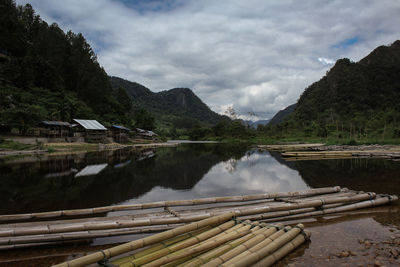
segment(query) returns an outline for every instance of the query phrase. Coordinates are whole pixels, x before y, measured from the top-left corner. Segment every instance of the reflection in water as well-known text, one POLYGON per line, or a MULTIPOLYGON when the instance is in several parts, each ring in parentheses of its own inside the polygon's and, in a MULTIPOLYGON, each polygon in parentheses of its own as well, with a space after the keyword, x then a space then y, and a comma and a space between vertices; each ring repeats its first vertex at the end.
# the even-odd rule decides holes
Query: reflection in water
POLYGON ((276 160, 294 170, 298 171, 304 181, 312 188, 336 186, 347 187, 354 190, 369 191, 379 193, 395 194, 400 195, 400 162, 383 159, 359 158, 327 160, 317 160, 299 161, 287 162, 283 160, 279 153, 270 153, 276 160))
POLYGON ((0 189, 0 201, 5 204, 0 206, 0 214, 37 211, 92 207, 112 204, 138 198, 156 187, 169 188, 174 191, 189 190, 217 163, 234 158, 241 158, 247 150, 247 146, 221 146, 196 144, 197 145, 184 145, 173 148, 159 148, 156 153, 152 150, 140 151, 130 150, 107 151, 92 153, 41 158, 26 158, 0 164, 0 181, 2 185, 0 189), (79 175, 88 174, 84 179, 78 179, 74 177, 77 171, 79 175))
POLYGON ((295 191, 311 188, 339 185, 353 189, 383 193, 399 194, 400 190, 399 176, 400 170, 400 163, 386 160, 363 159, 286 162, 278 154, 250 149, 246 146, 207 144, 185 144, 177 147, 140 151, 130 149, 62 156, 39 158, 18 159, 13 162, 0 162, 0 200, 3 204, 0 208, 1 214, 90 207, 123 203, 146 202, 152 201, 234 195, 255 194, 264 192, 295 191))
POLYGON ((87 166, 76 174, 75 177, 86 176, 96 175, 100 173, 103 169, 107 167, 109 165, 106 163, 102 164, 90 165, 87 166))
MULTIPOLYGON (((400 163, 387 160, 365 159, 331 160, 287 162, 281 158, 280 154, 252 149, 245 146, 208 144, 185 144, 177 147, 143 151, 129 150, 110 151, 73 155, 38 158, 32 157, 15 159, 11 162, 0 162, 0 213, 13 213, 91 207, 121 203, 131 203, 178 199, 187 199, 203 197, 251 194, 281 191, 296 191, 301 189, 339 185, 353 189, 400 195, 400 163), (87 176, 75 178, 80 173, 91 174, 87 176)), ((400 228, 399 204, 356 212, 349 216, 324 216, 324 218, 303 220, 313 233, 311 242, 297 250, 280 264, 286 265, 296 256, 296 266, 339 266, 337 257, 327 262, 333 253, 337 253, 344 249, 350 249, 363 256, 364 248, 360 248, 359 239, 388 239, 394 234, 400 235, 393 227, 400 228)), ((104 242, 117 242, 129 240, 133 237, 115 237, 104 242)), ((364 256, 346 258, 345 260, 366 260, 364 256)), ((357 262, 339 262, 352 266, 357 262)), ((20 250, 15 257, 20 259, 20 250)), ((40 255, 47 255, 38 249, 40 255)), ((66 260, 66 256, 56 262, 66 260)), ((101 243, 100 239, 92 244, 101 243)), ((50 252, 56 248, 52 247, 50 252)))

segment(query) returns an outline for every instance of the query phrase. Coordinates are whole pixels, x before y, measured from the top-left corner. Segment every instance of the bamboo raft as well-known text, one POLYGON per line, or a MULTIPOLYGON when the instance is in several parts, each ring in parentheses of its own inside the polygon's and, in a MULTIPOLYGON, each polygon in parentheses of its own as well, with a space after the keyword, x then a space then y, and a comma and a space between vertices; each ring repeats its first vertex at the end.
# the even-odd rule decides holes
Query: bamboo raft
POLYGON ((359 151, 354 151, 346 150, 344 151, 293 151, 283 152, 282 155, 287 161, 310 160, 333 159, 340 159, 353 158, 357 157, 358 158, 383 158, 396 159, 400 158, 400 151, 383 150, 359 151))
POLYGON ((314 150, 315 148, 322 147, 325 145, 321 143, 316 143, 314 144, 292 144, 272 145, 258 145, 257 148, 262 149, 273 151, 292 151, 303 150, 301 151, 308 150, 314 150))
POLYGON ((62 267, 84 266, 98 262, 100 265, 109 266, 131 267, 136 266, 179 266, 183 267, 202 266, 270 266, 298 247, 310 238, 311 233, 305 229, 301 223, 293 227, 285 227, 281 224, 269 225, 264 223, 235 220, 235 212, 229 212, 170 230, 104 250, 59 264, 54 266, 62 267))
POLYGON ((336 213, 340 213, 387 204, 398 199, 396 196, 376 194, 372 192, 365 192, 354 191, 336 186, 323 188, 311 189, 298 192, 269 193, 254 195, 206 198, 187 200, 166 201, 138 204, 108 206, 97 208, 8 215, 0 215, 0 250, 5 250, 24 247, 70 242, 85 239, 158 232, 172 229, 179 226, 227 213, 233 213, 239 220, 257 220, 261 222, 274 222, 321 216, 336 213))

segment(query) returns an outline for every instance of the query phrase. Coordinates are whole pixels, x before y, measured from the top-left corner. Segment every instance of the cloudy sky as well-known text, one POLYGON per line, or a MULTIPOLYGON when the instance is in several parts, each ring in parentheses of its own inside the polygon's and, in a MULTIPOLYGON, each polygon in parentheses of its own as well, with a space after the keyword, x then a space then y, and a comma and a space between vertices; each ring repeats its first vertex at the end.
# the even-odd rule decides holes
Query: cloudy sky
POLYGON ((270 118, 279 110, 296 101, 307 86, 321 78, 337 59, 345 57, 357 62, 378 45, 387 45, 400 38, 400 0, 353 0, 274 1, 256 0, 146 0, 133 1, 127 0, 17 0, 18 4, 30 3, 41 17, 49 23, 56 22, 64 31, 82 32, 97 54, 100 63, 110 75, 118 76, 144 85, 154 91, 160 91, 177 87, 189 87, 214 111, 222 113, 230 106, 244 117, 253 112, 260 118, 270 118))

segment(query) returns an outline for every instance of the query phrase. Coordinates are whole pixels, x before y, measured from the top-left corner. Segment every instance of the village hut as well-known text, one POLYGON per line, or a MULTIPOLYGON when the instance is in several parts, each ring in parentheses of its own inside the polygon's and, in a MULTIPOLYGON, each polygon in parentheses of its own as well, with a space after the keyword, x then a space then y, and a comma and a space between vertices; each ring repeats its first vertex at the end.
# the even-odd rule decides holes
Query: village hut
POLYGON ((140 129, 141 128, 136 128, 136 138, 145 139, 153 139, 158 135, 152 131, 148 130, 140 129))
POLYGON ((39 125, 40 136, 51 138, 59 138, 66 137, 69 135, 70 123, 61 121, 41 121, 39 125))
POLYGON ((72 120, 78 124, 73 126, 73 136, 76 137, 83 137, 86 142, 101 142, 105 140, 106 140, 106 136, 107 128, 105 127, 96 120, 90 120, 74 119, 72 120))
POLYGON ((129 134, 132 131, 128 128, 120 125, 112 125, 112 127, 110 128, 112 135, 113 138, 115 142, 124 143, 128 142, 129 134))

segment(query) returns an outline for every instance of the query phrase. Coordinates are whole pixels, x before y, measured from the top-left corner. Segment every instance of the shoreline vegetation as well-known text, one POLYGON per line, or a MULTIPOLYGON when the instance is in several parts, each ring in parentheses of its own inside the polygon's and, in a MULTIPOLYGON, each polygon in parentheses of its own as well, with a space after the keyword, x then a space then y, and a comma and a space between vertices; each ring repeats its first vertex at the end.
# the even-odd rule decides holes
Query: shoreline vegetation
POLYGON ((0 143, 0 157, 19 156, 37 154, 43 154, 56 155, 92 152, 98 151, 111 150, 121 149, 130 147, 133 148, 147 148, 166 147, 177 146, 179 143, 155 142, 145 142, 142 140, 137 140, 137 141, 124 144, 116 143, 103 144, 101 143, 94 143, 76 142, 70 143, 66 142, 52 143, 42 143, 38 142, 35 144, 25 144, 11 140, 5 140, 0 143))
POLYGON ((284 142, 254 142, 258 139, 236 139, 232 138, 219 141, 211 140, 205 141, 171 140, 166 142, 155 140, 132 140, 131 142, 124 144, 114 142, 106 144, 98 143, 74 142, 60 142, 42 143, 37 141, 36 144, 26 144, 10 139, 3 139, 0 143, 0 157, 7 157, 39 154, 60 155, 91 152, 109 150, 116 150, 126 148, 149 148, 177 146, 182 143, 220 143, 224 144, 245 143, 263 150, 276 151, 280 152, 285 159, 290 161, 297 160, 315 160, 362 157, 387 158, 395 160, 400 160, 400 147, 399 143, 393 142, 392 144, 382 143, 367 143, 349 142, 344 144, 341 142, 324 142, 321 140, 315 140, 323 142, 302 142, 298 141, 284 142))

